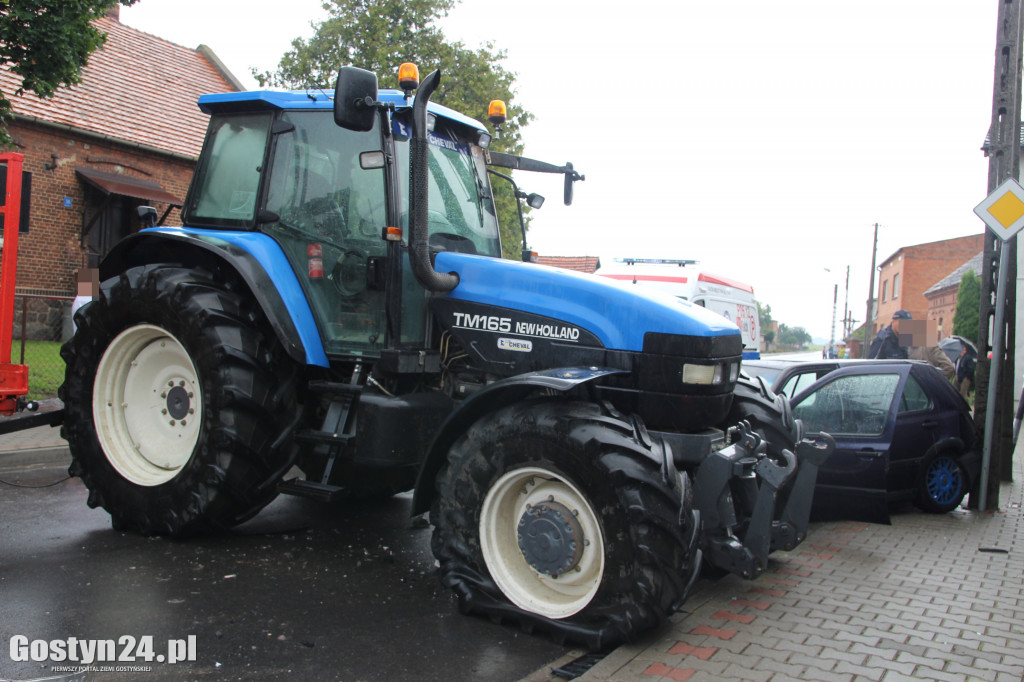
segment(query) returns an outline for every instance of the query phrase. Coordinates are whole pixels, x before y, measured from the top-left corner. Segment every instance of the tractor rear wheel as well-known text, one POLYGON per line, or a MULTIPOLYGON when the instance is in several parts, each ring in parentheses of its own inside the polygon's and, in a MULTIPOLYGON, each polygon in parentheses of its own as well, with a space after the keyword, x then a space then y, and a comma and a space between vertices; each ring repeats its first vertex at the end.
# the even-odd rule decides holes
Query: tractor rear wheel
POLYGON ((657 625, 680 606, 690 591, 701 559, 688 475, 677 472, 661 442, 651 440, 642 425, 606 407, 588 403, 536 400, 513 404, 478 421, 455 443, 437 480, 438 494, 430 516, 434 529, 432 548, 440 563, 443 581, 458 593, 462 610, 515 620, 526 630, 539 629, 558 639, 580 642, 595 650, 633 638, 638 632, 657 625))
POLYGON ((59 391, 67 409, 62 434, 68 440, 73 459, 69 473, 81 477, 89 491, 88 505, 107 509, 116 528, 148 534, 186 535, 229 528, 251 517, 276 496, 276 484, 294 460, 293 448, 283 436, 295 423, 299 409, 295 396, 299 369, 287 356, 258 307, 237 283, 204 270, 164 265, 135 267, 102 284, 99 298, 76 313, 77 333, 60 351, 66 363, 66 381, 59 391))

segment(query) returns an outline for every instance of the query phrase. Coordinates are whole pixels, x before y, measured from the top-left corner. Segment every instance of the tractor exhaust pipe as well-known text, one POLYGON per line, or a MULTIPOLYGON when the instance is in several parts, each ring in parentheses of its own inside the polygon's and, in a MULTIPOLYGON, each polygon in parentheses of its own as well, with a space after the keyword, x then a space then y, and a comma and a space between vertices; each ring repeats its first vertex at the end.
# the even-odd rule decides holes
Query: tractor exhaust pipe
POLYGON ((438 273, 430 262, 428 223, 428 173, 427 106, 430 98, 440 82, 441 75, 439 70, 435 70, 426 77, 419 86, 413 108, 413 135, 410 141, 410 229, 409 242, 411 267, 417 279, 429 292, 446 293, 454 289, 460 282, 456 273, 438 273))

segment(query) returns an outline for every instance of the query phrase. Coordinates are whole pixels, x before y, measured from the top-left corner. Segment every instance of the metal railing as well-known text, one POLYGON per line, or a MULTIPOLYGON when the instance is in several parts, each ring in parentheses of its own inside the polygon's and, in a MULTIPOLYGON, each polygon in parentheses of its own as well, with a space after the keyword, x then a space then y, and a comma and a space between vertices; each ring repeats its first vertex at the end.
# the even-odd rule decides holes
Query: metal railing
POLYGON ((13 338, 11 352, 12 362, 29 366, 29 398, 36 400, 56 397, 57 391, 64 378, 64 362, 60 355, 60 346, 73 334, 71 311, 74 297, 46 294, 16 293, 13 338))

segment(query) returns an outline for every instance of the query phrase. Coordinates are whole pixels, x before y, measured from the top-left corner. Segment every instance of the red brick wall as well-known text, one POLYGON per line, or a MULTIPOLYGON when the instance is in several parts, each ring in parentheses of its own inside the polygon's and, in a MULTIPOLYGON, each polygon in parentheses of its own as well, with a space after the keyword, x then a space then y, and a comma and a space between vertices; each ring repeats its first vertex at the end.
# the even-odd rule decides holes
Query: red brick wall
POLYGON ((876 294, 879 298, 878 313, 874 328, 875 332, 889 323, 894 312, 901 309, 911 312, 914 319, 928 319, 929 303, 924 296, 924 292, 983 250, 984 234, 978 234, 959 238, 906 247, 895 257, 884 262, 880 268, 878 288, 876 294), (899 274, 900 288, 897 298, 892 298, 892 282, 895 274, 899 274), (887 285, 889 293, 886 301, 881 300, 882 288, 887 285))
MULTIPOLYGON (((134 148, 130 146, 91 138, 55 128, 17 120, 9 128, 18 146, 13 150, 25 155, 24 169, 32 173, 31 214, 29 232, 20 236, 17 289, 46 289, 74 296, 76 292, 76 273, 85 263, 87 251, 80 244, 86 200, 85 190, 75 172, 75 167, 86 167, 152 181, 183 201, 194 169, 195 162, 134 148), (43 165, 52 163, 51 154, 55 154, 57 167, 47 171, 43 165), (70 209, 64 206, 65 196, 71 200, 70 209)), ((170 225, 180 225, 179 211, 174 208, 164 223, 170 225)), ((166 204, 154 204, 161 216, 166 209, 166 204)))
POLYGON ((933 294, 929 300, 928 318, 934 322, 936 327, 936 338, 932 339, 933 344, 951 335, 953 328, 953 319, 956 307, 959 284, 954 286, 945 288, 933 294))

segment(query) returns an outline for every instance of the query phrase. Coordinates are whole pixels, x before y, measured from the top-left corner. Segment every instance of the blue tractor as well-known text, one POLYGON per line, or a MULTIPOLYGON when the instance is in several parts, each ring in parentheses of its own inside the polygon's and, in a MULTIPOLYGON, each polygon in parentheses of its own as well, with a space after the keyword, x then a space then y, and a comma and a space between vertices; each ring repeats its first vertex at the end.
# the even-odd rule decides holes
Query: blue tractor
POLYGON ((371 498, 414 489, 413 514, 429 513, 442 580, 456 591, 462 608, 598 648, 627 639, 662 621, 684 602, 703 562, 751 578, 764 570, 770 550, 795 547, 804 537, 817 463, 830 452, 827 435, 804 438, 786 403, 761 385, 739 378, 742 346, 738 328, 696 305, 599 278, 502 258, 489 176, 511 168, 563 174, 567 204, 579 175, 574 169, 490 151, 488 130, 478 122, 429 100, 441 80, 438 71, 404 91, 378 91, 375 74, 345 66, 333 98, 322 92, 242 92, 204 96, 198 104, 212 119, 183 211, 183 228, 154 227, 125 238, 101 264, 101 294, 76 314, 77 334, 64 346, 63 429, 74 459, 70 471, 86 483, 89 506, 106 508, 115 528, 177 537, 229 528, 253 516, 280 492, 323 498, 371 498))

